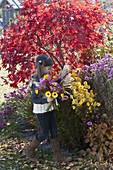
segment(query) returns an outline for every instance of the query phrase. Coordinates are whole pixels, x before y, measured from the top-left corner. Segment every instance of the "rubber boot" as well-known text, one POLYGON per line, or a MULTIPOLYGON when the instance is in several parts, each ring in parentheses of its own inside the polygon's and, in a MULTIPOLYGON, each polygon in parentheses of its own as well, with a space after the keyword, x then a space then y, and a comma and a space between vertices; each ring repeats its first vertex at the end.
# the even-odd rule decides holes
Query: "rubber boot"
POLYGON ((26 155, 26 156, 28 159, 35 162, 38 161, 38 157, 35 152, 36 148, 38 147, 40 143, 36 138, 35 136, 29 146, 28 145, 25 151, 26 155))
POLYGON ((54 138, 56 139, 52 139, 52 146, 53 156, 53 160, 56 162, 61 162, 70 163, 68 162, 72 161, 72 157, 67 157, 63 155, 60 151, 60 144, 58 138, 54 138))

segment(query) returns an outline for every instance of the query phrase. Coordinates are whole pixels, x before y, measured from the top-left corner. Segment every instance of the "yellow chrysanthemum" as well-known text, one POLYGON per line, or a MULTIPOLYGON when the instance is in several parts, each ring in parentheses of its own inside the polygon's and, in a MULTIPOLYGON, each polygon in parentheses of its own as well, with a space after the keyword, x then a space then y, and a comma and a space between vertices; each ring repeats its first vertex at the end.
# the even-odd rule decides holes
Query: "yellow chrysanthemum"
POLYGON ((91 106, 88 107, 89 111, 93 110, 92 109, 91 106))
POLYGON ((89 107, 90 106, 90 102, 88 102, 85 104, 89 107))
POLYGON ((84 88, 84 86, 83 85, 79 85, 78 87, 78 91, 81 92, 84 88))
POLYGON ((72 105, 78 105, 78 100, 77 99, 73 99, 72 101, 72 105))
POLYGON ((89 98, 88 100, 91 104, 94 100, 93 98, 89 98))
POLYGON ((63 99, 64 97, 64 93, 61 93, 60 95, 63 99))
POLYGON ((93 105, 95 108, 97 104, 96 100, 93 104, 93 105))
POLYGON ((51 97, 51 92, 49 91, 48 90, 45 94, 46 97, 49 98, 51 97))
POLYGON ((72 73, 72 77, 76 77, 77 75, 75 71, 73 69, 72 73))
POLYGON ((78 103, 78 99, 74 99, 76 106, 78 103))
POLYGON ((35 89, 35 93, 38 94, 39 93, 38 89, 35 89))
POLYGON ((87 81, 84 81, 83 83, 86 87, 88 85, 87 81))
POLYGON ((96 104, 96 106, 100 106, 101 105, 98 101, 96 104))
POLYGON ((81 100, 79 103, 80 107, 83 103, 81 100))
POLYGON ((89 99, 90 98, 90 94, 88 93, 89 92, 85 93, 86 98, 89 99))
POLYGON ((76 103, 74 102, 76 101, 72 100, 72 105, 76 103))
POLYGON ((93 90, 90 90, 90 95, 93 99, 95 96, 93 92, 93 90))
POLYGON ((90 89, 90 86, 89 85, 85 85, 83 86, 87 89, 90 89))
POLYGON ((70 95, 70 99, 73 99, 73 95, 70 95))
POLYGON ((90 89, 91 88, 89 84, 87 87, 87 89, 90 89))
POLYGON ((82 82, 82 79, 78 77, 75 77, 74 80, 78 82, 82 82))
POLYGON ((74 91, 73 90, 73 95, 75 98, 78 94, 78 92, 74 91))
POLYGON ((58 93, 56 92, 52 92, 52 96, 53 98, 57 98, 58 97, 58 93))
POLYGON ((79 100, 83 99, 85 96, 82 94, 79 95, 79 100))
POLYGON ((81 85, 81 83, 80 82, 76 82, 75 84, 77 87, 81 85))
POLYGON ((87 89, 84 89, 84 93, 87 94, 85 93, 89 93, 87 89))
POLYGON ((80 100, 79 104, 81 105, 87 100, 84 98, 80 100))
POLYGON ((43 78, 46 79, 49 77, 49 74, 46 74, 46 76, 45 74, 43 78))
POLYGON ((75 110, 77 108, 74 106, 72 106, 73 110, 75 110))
POLYGON ((75 87, 76 89, 76 82, 72 82, 71 84, 73 85, 70 87, 75 87))

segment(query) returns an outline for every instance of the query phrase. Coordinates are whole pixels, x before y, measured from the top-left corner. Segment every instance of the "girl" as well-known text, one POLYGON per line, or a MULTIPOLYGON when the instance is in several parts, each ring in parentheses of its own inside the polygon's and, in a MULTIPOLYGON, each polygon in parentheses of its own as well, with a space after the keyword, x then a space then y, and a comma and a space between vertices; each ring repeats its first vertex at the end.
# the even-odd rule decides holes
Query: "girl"
POLYGON ((67 162, 71 161, 71 157, 66 157, 60 153, 60 146, 58 138, 57 127, 55 117, 55 113, 53 109, 50 110, 52 111, 46 111, 48 107, 49 102, 50 102, 55 99, 51 98, 41 97, 39 95, 35 93, 36 85, 36 84, 39 80, 42 77, 46 74, 50 74, 53 63, 51 59, 46 55, 44 54, 40 54, 36 59, 36 73, 32 75, 30 86, 32 90, 33 111, 37 116, 38 120, 40 125, 41 131, 40 133, 36 135, 26 150, 26 155, 30 160, 34 161, 38 161, 37 156, 36 158, 35 150, 41 142, 47 139, 48 137, 49 131, 51 136, 52 149, 53 153, 53 157, 54 161, 61 162, 67 162))

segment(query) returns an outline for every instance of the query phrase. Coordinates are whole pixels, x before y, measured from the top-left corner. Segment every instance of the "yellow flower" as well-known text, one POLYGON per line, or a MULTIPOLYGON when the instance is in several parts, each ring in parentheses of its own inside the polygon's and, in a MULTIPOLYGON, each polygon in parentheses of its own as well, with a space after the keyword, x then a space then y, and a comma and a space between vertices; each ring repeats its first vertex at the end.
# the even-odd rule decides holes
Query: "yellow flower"
POLYGON ((77 87, 81 85, 81 83, 80 82, 76 82, 76 85, 77 87))
POLYGON ((46 97, 49 98, 51 97, 51 92, 49 91, 48 90, 45 94, 46 97))
POLYGON ((89 93, 87 89, 84 89, 84 93, 87 94, 85 93, 89 93))
POLYGON ((73 91, 73 96, 76 98, 78 94, 78 92, 77 91, 73 91))
POLYGON ((76 99, 74 99, 76 105, 78 105, 78 100, 76 99))
POLYGON ((77 108, 74 106, 71 107, 75 110, 77 108))
POLYGON ((72 105, 76 103, 74 102, 76 101, 72 100, 72 105))
POLYGON ((53 76, 53 79, 56 79, 56 76, 53 76))
POLYGON ((73 95, 70 95, 70 99, 73 99, 73 95))
POLYGON ((98 106, 98 108, 101 104, 98 102, 94 102, 94 105, 95 107, 98 106))
POLYGON ((89 106, 90 106, 90 102, 87 102, 86 105, 89 106))
POLYGON ((47 74, 42 77, 45 79, 47 79, 49 76, 49 74, 47 74))
POLYGON ((85 85, 83 86, 87 89, 90 89, 90 86, 89 85, 85 85))
POLYGON ((39 91, 37 90, 39 89, 35 89, 35 92, 37 95, 39 91))
POLYGON ((85 96, 82 94, 80 94, 79 97, 80 100, 84 98, 85 96))
POLYGON ((71 87, 75 87, 76 89, 76 82, 72 82, 71 85, 72 83, 71 87))
POLYGON ((97 103, 96 100, 93 105, 95 107, 97 103))
POLYGON ((83 85, 79 85, 78 87, 78 91, 81 92, 84 88, 84 86, 83 85))
POLYGON ((56 92, 52 92, 52 96, 53 98, 57 98, 58 97, 58 93, 56 92))
POLYGON ((78 68, 80 67, 76 68, 76 71, 82 70, 82 68, 78 68))
POLYGON ((83 95, 86 95, 84 93, 84 89, 83 89, 79 92, 83 95))
POLYGON ((89 92, 86 92, 85 95, 88 100, 90 96, 89 92))
POLYGON ((72 100, 72 105, 76 104, 77 105, 78 105, 78 101, 75 99, 72 100))
POLYGON ((88 107, 89 111, 93 110, 92 109, 91 106, 88 107))
POLYGON ((93 90, 90 90, 90 95, 93 99, 95 95, 94 96, 93 90))
POLYGON ((80 100, 79 104, 81 105, 87 100, 84 98, 80 100))
POLYGON ((89 84, 87 87, 87 89, 90 89, 91 88, 89 84))
POLYGON ((78 77, 75 77, 74 80, 78 82, 82 82, 82 79, 78 77))
POLYGON ((72 77, 76 77, 77 75, 75 71, 73 69, 72 73, 72 77))
POLYGON ((83 83, 85 86, 88 85, 87 81, 84 81, 83 83))
POLYGON ((100 106, 101 105, 98 101, 96 104, 96 106, 100 106))
POLYGON ((63 99, 64 97, 64 93, 61 93, 60 95, 63 99))
POLYGON ((53 82, 51 83, 53 86, 57 86, 57 82, 53 82))
POLYGON ((88 100, 91 104, 94 100, 93 98, 89 98, 88 100))

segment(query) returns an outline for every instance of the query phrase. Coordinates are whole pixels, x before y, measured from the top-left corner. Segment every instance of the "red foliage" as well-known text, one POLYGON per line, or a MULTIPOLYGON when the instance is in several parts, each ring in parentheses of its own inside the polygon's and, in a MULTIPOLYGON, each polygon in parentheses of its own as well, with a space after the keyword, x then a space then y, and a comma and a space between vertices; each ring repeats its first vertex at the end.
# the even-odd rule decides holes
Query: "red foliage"
POLYGON ((5 32, 4 30, 4 35, 0 42, 1 42, 2 60, 2 66, 6 68, 9 73, 8 77, 11 82, 11 86, 15 87, 21 82, 28 83, 28 79, 31 73, 34 69, 34 61, 35 57, 41 53, 46 53, 54 60, 55 64, 54 69, 58 71, 58 69, 63 67, 63 65, 67 62, 75 66, 79 62, 83 63, 89 61, 87 60, 92 60, 93 56, 88 56, 87 51, 91 49, 100 44, 104 44, 104 36, 103 32, 99 31, 99 27, 107 24, 109 17, 106 12, 101 9, 99 4, 94 4, 88 0, 83 1, 83 2, 75 0, 70 0, 70 4, 68 0, 56 1, 45 3, 41 0, 28 0, 22 3, 25 5, 21 11, 20 15, 18 15, 18 19, 16 24, 12 24, 5 32), (80 54, 78 58, 78 54, 80 54))

